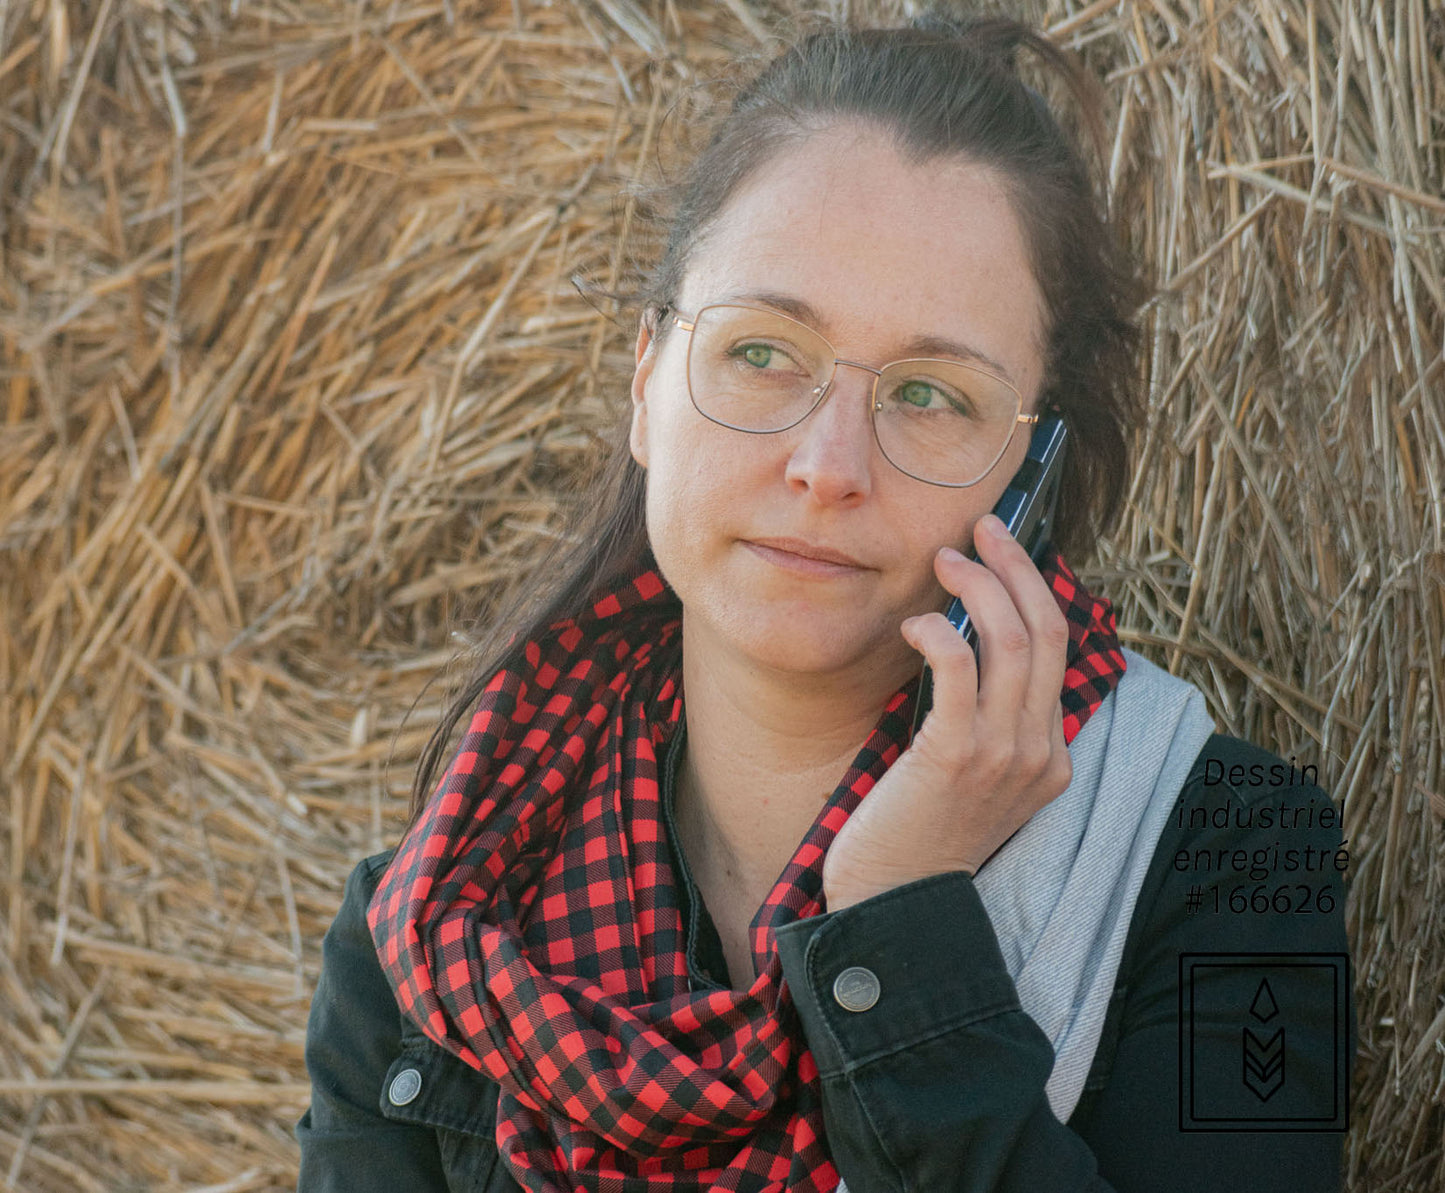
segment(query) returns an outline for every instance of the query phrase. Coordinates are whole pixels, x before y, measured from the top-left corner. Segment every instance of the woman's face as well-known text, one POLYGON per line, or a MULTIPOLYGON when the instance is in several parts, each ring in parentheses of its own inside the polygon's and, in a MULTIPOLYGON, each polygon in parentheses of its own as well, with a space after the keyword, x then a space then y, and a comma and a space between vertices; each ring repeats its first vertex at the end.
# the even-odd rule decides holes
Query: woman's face
MULTIPOLYGON (((917 670, 921 659, 898 632, 904 618, 946 605, 931 563, 942 545, 969 550, 974 523, 995 504, 1026 453, 1029 427, 1021 423, 1003 459, 982 482, 964 489, 933 486, 900 472, 883 456, 873 436, 868 402, 873 374, 840 365, 824 403, 786 432, 751 435, 710 422, 692 406, 685 377, 689 334, 675 326, 658 342, 640 329, 633 385, 632 452, 648 472, 646 510, 649 537, 660 569, 683 602, 688 649, 732 649, 763 666, 791 672, 885 674, 896 687, 917 670), (852 563, 818 565, 776 545, 787 539, 796 550, 841 553, 852 563)), ((839 357, 877 367, 902 357, 944 354, 908 350, 909 341, 926 335, 968 346, 1000 365, 1032 412, 1042 377, 1042 306, 1018 223, 996 171, 952 157, 912 167, 873 129, 834 126, 775 156, 732 198, 693 251, 677 303, 688 318, 705 304, 732 301, 771 306, 764 293, 807 306, 800 318, 829 339, 839 357)))

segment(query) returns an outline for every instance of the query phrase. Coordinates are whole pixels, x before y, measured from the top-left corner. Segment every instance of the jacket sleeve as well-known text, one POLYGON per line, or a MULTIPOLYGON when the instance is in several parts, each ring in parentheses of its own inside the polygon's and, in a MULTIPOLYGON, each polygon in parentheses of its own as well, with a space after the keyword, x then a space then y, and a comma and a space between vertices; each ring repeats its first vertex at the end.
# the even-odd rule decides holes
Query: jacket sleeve
POLYGON ((401 1023, 394 996, 380 968, 366 919, 366 908, 388 855, 365 859, 352 871, 337 915, 323 940, 321 972, 311 1005, 304 1056, 312 1084, 312 1101, 295 1128, 301 1151, 299 1193, 382 1193, 403 1188, 412 1193, 448 1190, 435 1131, 424 1126, 390 1120, 381 1113, 379 1103, 392 1061, 401 1050, 401 1023))
MULTIPOLYGON (((1229 911, 1230 893, 1241 884, 1254 891, 1248 872, 1200 874, 1191 867, 1209 849, 1211 859, 1278 847, 1332 855, 1341 842, 1338 827, 1279 828, 1281 808, 1330 805, 1318 787, 1243 789, 1232 802, 1276 809, 1270 827, 1239 827, 1236 818, 1188 830, 1189 818, 1171 816, 1136 902, 1108 1020, 1084 1094, 1066 1126, 1053 1113, 1044 1090, 1054 1060, 1050 1042, 1020 1004, 989 918, 970 876, 961 872, 933 876, 778 930, 784 975, 820 1073, 828 1141, 841 1176, 854 1193, 927 1189, 939 1193, 1210 1193, 1235 1187, 1257 1193, 1325 1193, 1339 1188, 1341 1133, 1294 1122, 1274 1130, 1239 1121, 1222 1130, 1185 1115, 1197 1104, 1180 1086, 1181 974, 1194 954, 1338 957, 1346 952, 1343 875, 1333 867, 1287 876, 1292 899, 1298 882, 1329 893, 1305 911, 1255 910, 1229 911), (1190 887, 1213 881, 1222 889, 1221 911, 1187 909, 1190 887), (854 966, 873 974, 858 1000, 837 977, 854 966), (877 1001, 863 1010, 846 1009, 866 1002, 876 982, 877 1001), (1181 848, 1189 854, 1190 868, 1175 868, 1181 848)), ((1339 1048, 1353 1058, 1354 1032, 1346 966, 1344 1011, 1327 981, 1306 984, 1287 1008, 1289 1078, 1294 1098, 1339 1103, 1339 1048)), ((1185 1025, 1206 1087, 1239 1090, 1243 1030, 1260 1027, 1231 987, 1241 972, 1220 964, 1190 985, 1194 1000, 1185 1025)), ((1201 785, 1208 745, 1175 807, 1218 807, 1228 793, 1201 785)), ((1278 762, 1271 754, 1235 742, 1227 748, 1278 762)), ((1287 875, 1273 872, 1264 887, 1272 895, 1287 875)))

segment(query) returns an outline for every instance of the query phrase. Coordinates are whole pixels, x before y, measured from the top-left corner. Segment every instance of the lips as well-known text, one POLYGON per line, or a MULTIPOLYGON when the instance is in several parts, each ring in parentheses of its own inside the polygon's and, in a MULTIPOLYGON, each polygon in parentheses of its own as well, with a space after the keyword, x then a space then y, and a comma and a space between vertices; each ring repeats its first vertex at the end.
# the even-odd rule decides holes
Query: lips
POLYGON ((844 552, 819 544, 809 543, 803 539, 785 538, 759 538, 745 541, 761 546, 781 551, 815 561, 862 569, 866 567, 862 562, 844 552))

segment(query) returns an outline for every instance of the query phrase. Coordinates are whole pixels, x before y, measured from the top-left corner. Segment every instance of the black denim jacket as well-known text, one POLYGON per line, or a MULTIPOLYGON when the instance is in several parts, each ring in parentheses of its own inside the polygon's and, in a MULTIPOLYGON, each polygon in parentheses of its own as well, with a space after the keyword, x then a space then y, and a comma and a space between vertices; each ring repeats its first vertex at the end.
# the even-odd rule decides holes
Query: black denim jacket
MULTIPOLYGON (((1317 958, 1347 953, 1344 876, 1334 865, 1292 870, 1286 855, 1334 858, 1342 832, 1317 824, 1329 797, 1309 783, 1273 779, 1287 769, 1279 757, 1217 734, 1203 748, 1162 835, 1136 904, 1104 1029, 1081 1098, 1066 1125, 1054 1116, 1044 1091, 1054 1058, 1048 1038, 1021 1007, 978 892, 965 873, 938 875, 784 928, 777 934, 783 970, 821 1076, 828 1144, 850 1193, 1332 1193, 1338 1189, 1342 1137, 1335 1122, 1306 1122, 1320 1106, 1340 1112, 1357 1040, 1349 979, 1264 1014, 1217 995, 1239 979, 1240 953, 1317 958), (1264 1039, 1282 1023, 1285 1027, 1281 1100, 1230 1101, 1255 1108, 1250 1121, 1211 1129, 1209 1109, 1180 1090, 1185 1045, 1194 1068, 1190 1089, 1239 1089, 1245 1029, 1264 1039), (833 996, 834 977, 854 965, 876 974, 880 997, 866 1012, 847 1011, 833 996), (1212 954, 1234 964, 1190 970, 1187 1032, 1181 1033, 1183 954, 1212 954), (1264 885, 1235 868, 1242 857, 1272 867, 1264 885), (1205 901, 1191 910, 1195 886, 1205 901)), ((497 1086, 425 1037, 399 1010, 377 960, 364 914, 389 852, 361 861, 348 881, 340 910, 324 941, 322 970, 311 1008, 306 1049, 314 1096, 299 1124, 302 1193, 368 1193, 372 1191, 518 1193, 494 1143, 497 1086)), ((721 949, 683 861, 679 868, 695 985, 726 977, 721 949)), ((664 801, 671 844, 671 783, 664 777, 664 801)))

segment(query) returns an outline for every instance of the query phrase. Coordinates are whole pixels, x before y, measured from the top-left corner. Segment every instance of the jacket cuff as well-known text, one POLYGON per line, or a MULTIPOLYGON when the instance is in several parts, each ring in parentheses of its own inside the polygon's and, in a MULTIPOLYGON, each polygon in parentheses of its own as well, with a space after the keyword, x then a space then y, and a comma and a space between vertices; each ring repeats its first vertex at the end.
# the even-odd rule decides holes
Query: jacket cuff
POLYGON ((809 1045, 823 1077, 850 1071, 872 1060, 976 1021, 1021 1010, 1015 986, 1006 968, 991 921, 969 874, 958 871, 926 877, 835 911, 786 924, 775 933, 783 972, 809 1045))

